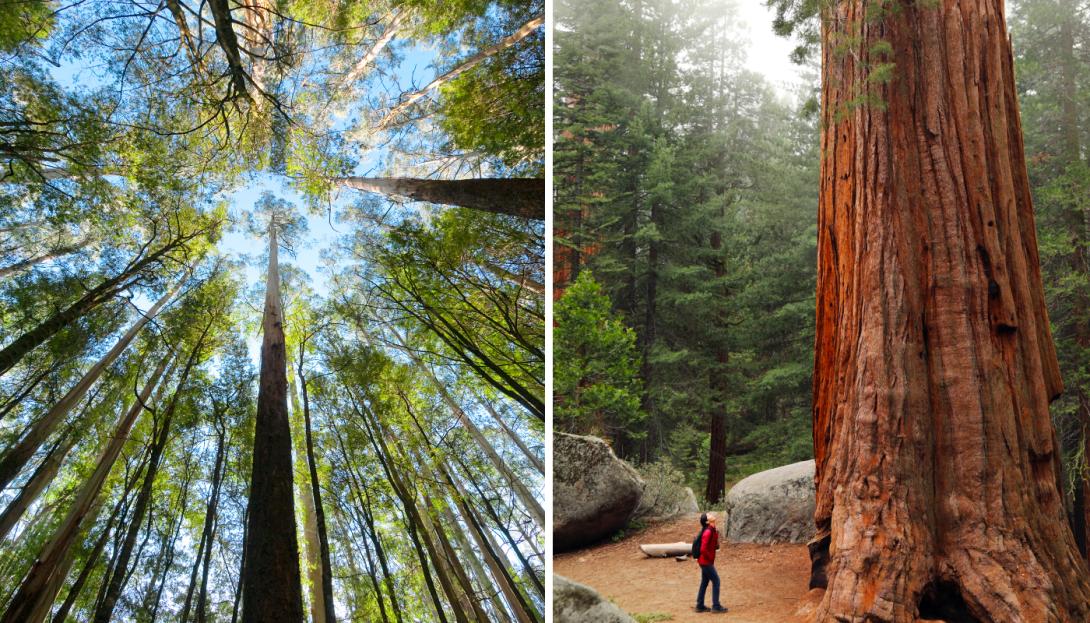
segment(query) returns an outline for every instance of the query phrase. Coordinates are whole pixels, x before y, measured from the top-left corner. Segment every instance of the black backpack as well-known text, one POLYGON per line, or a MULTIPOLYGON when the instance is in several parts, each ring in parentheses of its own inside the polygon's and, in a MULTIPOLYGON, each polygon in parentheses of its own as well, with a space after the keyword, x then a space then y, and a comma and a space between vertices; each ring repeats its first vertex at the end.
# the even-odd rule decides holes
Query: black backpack
POLYGON ((707 528, 703 526, 700 532, 693 541, 691 551, 691 557, 694 559, 698 559, 700 555, 703 534, 707 528))

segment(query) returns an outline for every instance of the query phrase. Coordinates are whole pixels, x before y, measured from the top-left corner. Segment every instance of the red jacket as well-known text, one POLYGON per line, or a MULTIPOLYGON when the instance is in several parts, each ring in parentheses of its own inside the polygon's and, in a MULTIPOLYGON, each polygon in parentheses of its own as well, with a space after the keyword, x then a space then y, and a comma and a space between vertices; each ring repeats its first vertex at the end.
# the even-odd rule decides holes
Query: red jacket
POLYGON ((701 566, 709 566, 714 564, 715 560, 716 551, 718 547, 718 533, 716 529, 709 525, 702 532, 700 552, 698 563, 701 566))

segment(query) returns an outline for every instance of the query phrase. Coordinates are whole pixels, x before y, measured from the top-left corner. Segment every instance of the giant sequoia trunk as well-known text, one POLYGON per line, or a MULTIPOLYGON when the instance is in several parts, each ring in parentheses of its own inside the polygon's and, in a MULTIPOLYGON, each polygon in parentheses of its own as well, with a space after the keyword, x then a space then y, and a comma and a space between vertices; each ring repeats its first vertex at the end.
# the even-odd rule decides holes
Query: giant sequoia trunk
POLYGON ((818 621, 914 622, 919 618, 989 621, 1090 621, 1090 581, 1065 518, 1059 476, 1058 450, 1047 406, 1063 390, 1044 304, 1009 42, 1001 0, 920 2, 876 20, 877 1, 850 0, 833 3, 824 17, 824 86, 814 418, 818 535, 811 544, 814 586, 826 588, 815 617, 818 621), (884 62, 882 40, 890 44, 896 68, 892 82, 867 86, 867 68, 884 62), (883 105, 858 105, 863 87, 880 97, 883 105))
POLYGON ((303 609, 293 496, 292 451, 287 399, 286 358, 277 256, 277 241, 275 223, 270 228, 270 242, 265 305, 262 327, 263 335, 250 495, 247 523, 246 556, 242 573, 242 621, 246 623, 303 622, 303 609))

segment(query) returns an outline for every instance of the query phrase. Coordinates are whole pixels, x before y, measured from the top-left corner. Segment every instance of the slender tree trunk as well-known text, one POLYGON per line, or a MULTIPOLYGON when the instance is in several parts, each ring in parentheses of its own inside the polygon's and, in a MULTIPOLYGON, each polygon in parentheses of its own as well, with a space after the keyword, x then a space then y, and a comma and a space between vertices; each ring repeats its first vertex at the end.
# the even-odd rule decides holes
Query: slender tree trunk
POLYGON ((377 178, 347 177, 334 180, 340 185, 358 190, 425 202, 462 207, 499 214, 505 214, 531 220, 545 220, 545 180, 541 178, 495 178, 444 180, 412 178, 377 178))
POLYGON ((37 256, 31 257, 2 268, 0 268, 0 279, 3 279, 26 270, 41 263, 69 255, 80 250, 89 244, 90 240, 84 240, 74 244, 60 247, 37 256))
POLYGON ((538 15, 527 22, 514 33, 502 39, 495 44, 481 51, 467 59, 452 69, 437 77, 427 85, 421 89, 401 96, 397 105, 393 107, 379 123, 378 127, 383 130, 394 124, 405 110, 417 101, 429 93, 452 81, 462 74, 472 69, 485 60, 511 47, 524 39, 543 26, 545 19, 544 15, 538 15))
POLYGON ((249 525, 248 517, 249 513, 249 509, 247 508, 244 515, 244 519, 243 523, 244 527, 243 544, 240 563, 238 580, 236 585, 232 607, 231 623, 237 623, 240 609, 243 589, 243 580, 246 570, 246 560, 249 525))
MULTIPOLYGON (((522 564, 526 576, 530 578, 538 594, 543 598, 545 593, 543 578, 539 577, 538 572, 522 552, 500 514, 493 506, 489 497, 474 477, 468 465, 456 456, 455 461, 462 469, 467 478, 465 482, 469 483, 477 494, 476 498, 482 505, 495 526, 503 536, 508 545, 522 564)), ((459 485, 458 490, 464 495, 464 488, 459 485)), ((532 549, 536 552, 536 546, 531 545, 532 549)))
MULTIPOLYGON (((208 582, 210 567, 212 559, 212 547, 218 523, 218 506, 223 480, 224 462, 225 458, 221 458, 220 467, 213 484, 213 498, 209 501, 210 515, 208 522, 208 537, 204 552, 204 561, 200 587, 196 604, 196 623, 205 623, 207 608, 208 582)), ((220 430, 220 439, 219 444, 223 450, 224 457, 227 452, 225 437, 225 431, 220 430)))
POLYGON ((244 623, 299 623, 304 617, 293 494, 292 446, 287 403, 286 355, 277 256, 278 248, 275 225, 271 224, 265 307, 262 325, 263 337, 250 495, 247 525, 247 549, 243 577, 243 594, 242 619, 244 623))
POLYGON ((302 563, 309 582, 310 595, 309 606, 312 623, 324 623, 325 610, 323 588, 322 569, 320 560, 316 514, 307 461, 307 451, 302 412, 294 378, 288 380, 291 405, 291 415, 292 437, 296 466, 295 482, 296 496, 302 509, 303 522, 302 531, 302 563))
POLYGON ((397 9, 379 37, 362 57, 345 75, 341 83, 347 85, 352 85, 361 79, 365 72, 388 45, 400 30, 404 20, 412 13, 408 6, 397 9))
POLYGON ((11 501, 0 518, 0 540, 4 539, 55 476, 68 453, 80 437, 73 431, 57 443, 51 450, 28 481, 20 490, 18 495, 11 501))
POLYGON ((52 623, 64 623, 74 604, 91 574, 109 538, 116 515, 121 506, 120 501, 115 507, 114 511, 85 560, 82 569, 70 588, 61 606, 53 616, 52 623))
POLYGON ((345 466, 350 478, 352 492, 356 498, 358 505, 364 514, 366 528, 371 542, 374 546, 381 567, 397 623, 403 623, 402 616, 393 577, 374 520, 369 490, 365 486, 352 465, 350 456, 344 443, 339 434, 336 435, 339 448, 345 461, 345 466), (364 497, 360 497, 361 490, 364 497))
MULTIPOLYGON (((347 505, 338 498, 334 498, 333 503, 334 512, 333 517, 335 521, 339 520, 343 531, 347 531, 352 535, 357 534, 356 525, 361 536, 362 547, 357 547, 352 539, 344 550, 348 563, 348 567, 352 577, 363 575, 360 571, 353 552, 358 549, 362 549, 367 567, 367 571, 383 623, 389 623, 389 619, 382 584, 374 557, 372 544, 368 536, 367 523, 363 518, 361 510, 353 505, 349 499, 347 505)), ((349 611, 356 611, 360 609, 360 598, 353 593, 354 601, 349 603, 349 611)), ((354 497, 359 498, 358 493, 353 491, 354 497)), ((353 484, 350 478, 349 485, 352 490, 353 484)))
MULTIPOLYGON (((449 570, 461 586, 464 603, 463 608, 472 612, 476 621, 487 621, 488 617, 483 611, 478 597, 461 561, 449 540, 443 527, 432 520, 431 514, 436 512, 436 506, 425 490, 421 491, 424 503, 424 511, 422 515, 428 530, 434 535, 441 548, 443 560, 449 570)), ((458 528, 455 523, 452 528, 458 528)), ((427 459, 417 458, 423 461, 427 459)))
POLYGON ((313 438, 308 388, 303 359, 305 344, 301 344, 298 366, 298 375, 301 391, 305 433, 307 463, 309 468, 309 476, 314 506, 321 567, 322 597, 325 610, 325 622, 336 623, 335 605, 333 596, 332 569, 324 506, 322 498, 313 438))
POLYGON ((163 422, 154 439, 151 457, 136 503, 130 518, 128 530, 115 564, 115 573, 111 576, 108 588, 100 605, 95 612, 94 623, 110 623, 116 604, 122 593, 129 577, 129 565, 145 514, 151 502, 156 477, 170 437, 172 421, 180 395, 184 389, 190 373, 198 358, 205 339, 214 322, 210 319, 198 341, 194 346, 176 385, 175 390, 163 414, 163 422))
POLYGON ((192 455, 186 455, 185 474, 179 504, 178 511, 173 522, 168 529, 169 538, 164 537, 162 545, 165 551, 165 556, 161 555, 162 563, 157 568, 144 599, 144 612, 149 613, 148 620, 152 623, 156 621, 161 604, 166 580, 173 563, 176 551, 176 544, 183 526, 185 517, 185 511, 188 506, 188 498, 192 481, 192 455))
POLYGON ((45 617, 56 593, 48 588, 77 537, 84 520, 90 515, 104 483, 120 452, 137 417, 142 412, 147 401, 163 376, 168 364, 168 359, 164 358, 150 378, 136 400, 118 424, 113 435, 97 461, 95 470, 82 485, 66 516, 54 532, 53 536, 45 545, 9 603, 0 623, 40 623, 45 617))
POLYGON ((488 412, 516 446, 517 446, 532 466, 543 476, 545 469, 543 460, 533 453, 517 433, 509 427, 503 418, 492 405, 491 402, 477 395, 478 402, 483 405, 488 412))
POLYGON ((145 269, 160 261, 171 251, 182 245, 185 240, 178 238, 165 245, 156 251, 131 264, 120 273, 88 291, 77 301, 62 311, 56 313, 0 350, 0 376, 6 373, 33 349, 73 322, 115 296, 129 286, 133 280, 145 269))
MULTIPOLYGON (((710 380, 710 390, 712 394, 712 410, 709 416, 709 460, 705 496, 710 504, 718 504, 726 490, 726 455, 727 441, 726 418, 726 392, 724 377, 728 356, 725 346, 719 345, 716 350, 716 366, 710 380)), ((726 272, 724 261, 721 256, 722 246, 722 233, 714 230, 710 238, 710 245, 714 255, 713 262, 713 269, 717 282, 721 281, 726 272)), ((725 216, 721 210, 720 217, 725 216)))
MULTIPOLYGON (((648 266, 645 284, 645 306, 644 329, 642 335, 640 377, 643 383, 643 392, 641 398, 641 408, 646 414, 654 413, 654 402, 652 396, 654 385, 654 366, 651 360, 657 336, 656 322, 657 318, 657 299, 659 242, 651 240, 648 244, 648 266)), ((650 209, 650 221, 652 225, 658 226, 660 210, 656 201, 652 201, 650 209)), ((662 441, 662 431, 658 429, 656 424, 654 444, 662 441)), ((646 458, 646 441, 639 457, 646 458)), ((657 422, 659 418, 651 417, 651 422, 657 422)))
POLYGON ((515 273, 491 261, 484 261, 479 265, 495 277, 519 288, 525 289, 540 296, 544 294, 544 284, 534 279, 529 275, 515 273))
MULTIPOLYGON (((404 338, 394 327, 390 326, 390 330, 401 349, 413 362, 418 369, 424 372, 444 401, 497 470, 502 474, 528 511, 541 526, 545 526, 544 511, 542 507, 506 462, 498 453, 447 390, 446 386, 435 375, 432 369, 423 363, 408 346, 404 338)), ((408 410, 410 407, 408 401, 402 396, 408 410)))
MULTIPOLYGON (((410 535, 424 571, 424 576, 433 600, 438 617, 445 623, 444 606, 430 578, 427 559, 437 560, 437 554, 435 546, 426 530, 417 510, 415 499, 407 489, 391 460, 392 456, 386 442, 384 434, 376 418, 372 418, 365 407, 353 399, 353 405, 362 421, 389 482, 402 503, 407 525, 410 531, 410 535), (421 545, 421 540, 427 551, 427 555, 421 545)), ((458 623, 468 623, 468 618, 458 603, 457 594, 449 578, 441 567, 435 564, 435 574, 448 600, 449 605, 458 623)))
POLYGON ((1063 390, 1043 298, 1010 47, 1001 0, 910 4, 876 19, 877 2, 853 0, 829 5, 824 16, 822 171, 821 175, 814 410, 818 536, 812 541, 813 585, 826 589, 813 617, 818 621, 914 622, 918 619, 1059 622, 1090 620, 1090 580, 1065 517, 1059 479, 1059 453, 1047 406, 1063 390), (869 68, 892 58, 896 72, 889 84, 867 82, 869 68), (858 104, 860 95, 881 97, 882 105, 858 104))
MULTIPOLYGON (((458 548, 463 552, 463 558, 468 561, 478 585, 483 589, 493 589, 489 597, 492 602, 493 616, 482 620, 494 620, 507 621, 511 620, 503 604, 496 601, 496 593, 498 589, 482 565, 483 552, 475 551, 467 539, 466 532, 471 528, 462 526, 451 511, 448 504, 444 504, 441 511, 442 515, 441 520, 450 530, 458 544, 458 548)), ((502 595, 502 589, 498 593, 502 595)))
POLYGON ((201 582, 196 607, 197 613, 196 618, 199 622, 203 620, 209 563, 211 558, 211 553, 222 474, 225 450, 225 434, 218 426, 220 416, 216 413, 217 429, 217 445, 215 459, 211 475, 211 491, 206 507, 205 517, 200 539, 196 550, 197 554, 191 571, 190 580, 180 617, 181 623, 188 621, 194 593, 198 591, 197 584, 197 577, 203 565, 204 572, 201 576, 201 582))
MULTIPOLYGON (((487 495, 483 492, 465 463, 459 456, 453 455, 453 460, 463 468, 468 480, 474 487, 478 494, 478 498, 488 509, 496 524, 504 534, 513 551, 523 564, 527 574, 531 577, 540 595, 544 598, 545 590, 542 582, 509 533, 498 516, 492 508, 487 495)), ((443 466, 443 459, 437 453, 421 423, 411 409, 406 409, 417 430, 429 448, 429 453, 438 468, 450 486, 452 491, 464 496, 464 489, 454 483, 443 466)), ((420 462, 433 481, 435 477, 428 467, 426 462, 420 462)))
POLYGON ((530 613, 534 611, 525 600, 507 569, 501 554, 490 543, 481 524, 476 518, 471 508, 467 505, 464 491, 457 482, 451 478, 449 473, 441 463, 436 468, 443 473, 448 483, 454 491, 454 496, 457 506, 465 524, 470 528, 470 533, 492 574, 496 584, 500 587, 511 612, 519 623, 533 623, 538 618, 530 613))
POLYGON ((124 352, 146 324, 155 317, 158 313, 177 292, 186 280, 182 278, 177 285, 166 293, 144 314, 135 322, 109 351, 85 373, 83 377, 45 415, 32 425, 20 441, 0 457, 0 489, 11 482, 56 428, 81 400, 107 369, 124 352))

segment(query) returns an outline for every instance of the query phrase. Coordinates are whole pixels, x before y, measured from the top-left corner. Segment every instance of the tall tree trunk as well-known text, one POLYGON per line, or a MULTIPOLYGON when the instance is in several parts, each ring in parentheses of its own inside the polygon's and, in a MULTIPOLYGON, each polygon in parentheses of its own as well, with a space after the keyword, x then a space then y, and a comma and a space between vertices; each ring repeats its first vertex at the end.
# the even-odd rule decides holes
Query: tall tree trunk
POLYGON ((7 266, 0 269, 0 280, 26 270, 44 262, 63 257, 76 252, 87 246, 90 240, 84 240, 74 244, 59 247, 37 256, 31 257, 7 266))
POLYGON ((538 618, 523 596, 518 589, 514 580, 508 571, 501 552, 490 542, 482 525, 466 502, 465 492, 457 481, 452 478, 443 464, 437 464, 436 468, 442 473, 453 491, 452 495, 465 524, 470 528, 470 533, 491 572, 496 583, 504 595, 510 610, 518 623, 534 623, 538 618))
MULTIPOLYGON (((463 527, 451 511, 449 505, 443 504, 441 521, 449 527, 464 557, 468 561, 478 585, 483 589, 494 587, 494 583, 482 565, 483 552, 476 552, 467 539, 466 532, 471 529, 467 526, 463 527)), ((492 602, 493 616, 482 620, 492 620, 507 621, 511 620, 503 604, 496 600, 495 587, 489 597, 492 602)), ((503 594, 501 589, 498 594, 503 594)))
MULTIPOLYGON (((362 548, 367 566, 367 575, 371 581, 371 584, 383 623, 389 623, 389 618, 376 564, 372 555, 373 546, 365 534, 362 540, 363 544, 362 548)), ((355 520, 362 531, 366 532, 366 524, 361 515, 359 509, 351 508, 351 518, 345 518, 346 511, 335 504, 334 508, 340 513, 334 516, 339 517, 346 523, 344 530, 354 531, 350 521, 355 520)), ((344 549, 348 563, 349 570, 354 577, 361 575, 353 551, 357 548, 351 543, 344 549)), ((355 604, 349 604, 350 610, 358 610, 359 606, 355 604)))
POLYGON ((397 622, 402 623, 403 620, 394 581, 382 543, 375 524, 369 490, 364 485, 360 476, 358 476, 351 462, 350 455, 339 433, 335 433, 338 446, 345 461, 345 465, 351 484, 350 488, 356 498, 358 505, 363 512, 369 540, 373 543, 383 574, 397 622), (360 494, 361 490, 363 494, 362 499, 360 494))
MULTIPOLYGON (((490 497, 477 481, 466 463, 459 457, 455 457, 455 462, 459 465, 466 476, 466 480, 477 494, 476 498, 492 520, 493 524, 503 536, 509 547, 522 564, 525 575, 530 578, 539 595, 544 599, 545 591, 543 580, 521 550, 506 524, 501 516, 502 509, 498 512, 492 505, 490 497)), ((464 496, 464 488, 459 485, 458 489, 464 496)), ((536 544, 531 543, 531 548, 536 552, 536 544)), ((522 522, 517 522, 521 531, 522 522)), ((537 555, 543 559, 539 552, 537 555)))
POLYGON ((510 428, 502 417, 489 401, 477 395, 478 402, 483 405, 488 412, 516 446, 517 446, 532 466, 543 476, 545 469, 543 460, 533 453, 521 438, 514 430, 510 428))
POLYGON ((347 86, 355 83, 361 79, 366 71, 392 40, 400 30, 404 21, 411 13, 411 8, 403 6, 395 10, 392 17, 386 25, 383 32, 367 51, 341 79, 340 83, 347 86))
MULTIPOLYGON (((652 354, 657 337, 656 325, 658 305, 657 296, 659 243, 653 240, 648 242, 648 266, 645 284, 645 294, 644 325, 640 343, 641 355, 640 377, 642 381, 641 409, 645 413, 651 414, 654 410, 652 392, 654 387, 652 354)), ((657 201, 652 201, 650 208, 650 223, 658 227, 659 211, 657 201)), ((657 444, 662 442, 663 432, 657 424, 658 418, 650 417, 654 427, 654 439, 650 442, 657 444)), ((646 458, 648 441, 641 444, 642 448, 639 455, 641 459, 646 458)))
POLYGON ((4 539, 21 518, 26 511, 56 475, 67 454, 79 439, 79 435, 72 431, 53 447, 28 481, 23 486, 16 497, 9 503, 4 512, 0 517, 0 540, 4 539))
POLYGON ((318 534, 315 506, 307 462, 307 452, 302 413, 294 378, 288 380, 291 405, 291 422, 295 464, 295 492, 302 510, 303 521, 301 549, 304 572, 308 576, 310 593, 309 606, 312 623, 324 623, 326 609, 318 541, 318 534))
POLYGON ((50 590, 50 586, 78 535, 85 519, 93 515, 92 508, 99 497, 103 484, 120 453, 132 427, 167 368, 169 358, 164 358, 151 376, 135 401, 122 418, 99 458, 94 471, 82 485, 67 514, 37 557, 0 619, 0 623, 42 623, 57 592, 50 590))
POLYGON ((545 19, 545 15, 538 15, 529 20, 514 33, 502 39, 495 44, 477 53, 433 80, 427 85, 421 89, 401 96, 398 103, 379 121, 377 128, 384 129, 394 124, 405 110, 417 101, 429 93, 452 81, 462 74, 472 69, 485 60, 511 47, 524 39, 543 26, 545 19))
POLYGON ((148 619, 151 623, 155 622, 161 605, 165 584, 176 553, 176 544, 185 520, 185 510, 188 505, 188 499, 192 482, 192 455, 186 454, 185 475, 179 502, 178 511, 173 522, 169 527, 168 532, 169 538, 164 538, 162 545, 166 554, 160 556, 162 564, 158 566, 145 594, 144 602, 144 612, 148 613, 148 619))
MULTIPOLYGON (((366 406, 353 399, 353 406, 364 425, 366 431, 389 482, 401 502, 413 545, 417 552, 424 572, 424 576, 433 600, 438 618, 445 623, 447 619, 444 612, 445 606, 440 599, 430 577, 428 559, 437 560, 437 550, 420 517, 414 496, 406 487, 392 460, 392 456, 379 422, 369 411, 366 406)), ((448 576, 439 565, 434 565, 435 575, 448 599, 448 604, 458 623, 468 623, 467 616, 458 603, 457 594, 448 576)))
POLYGON ((425 496, 424 506, 419 507, 419 514, 424 524, 424 529, 435 543, 437 548, 436 556, 433 556, 433 562, 440 571, 449 577, 456 593, 451 597, 457 600, 458 606, 467 616, 473 616, 473 620, 482 620, 483 611, 478 614, 479 605, 475 599, 473 587, 469 582, 446 537, 435 525, 430 516, 430 510, 425 496))
POLYGON ((826 587, 814 620, 915 622, 918 618, 1053 622, 1090 620, 1090 580, 1065 517, 1059 478, 1059 454, 1047 406, 1063 390, 1044 303, 1010 48, 1001 0, 917 2, 875 19, 878 2, 851 0, 831 4, 824 14, 822 164, 819 217, 816 362, 814 384, 814 446, 817 465, 817 537, 811 542, 813 586, 826 587), (869 68, 892 59, 897 66, 891 83, 868 81, 869 68))
MULTIPOLYGON (((545 526, 545 517, 543 508, 505 461, 496 451, 480 430, 448 392, 445 385, 436 377, 431 369, 418 359, 397 330, 392 327, 390 329, 404 353, 410 357, 416 367, 426 374, 443 400, 466 430, 485 454, 494 467, 503 475, 508 484, 520 499, 526 509, 537 522, 539 526, 545 526)), ((407 409, 411 408, 406 398, 401 395, 407 409)))
POLYGON ((0 460, 0 489, 11 482, 55 429, 81 400, 109 366, 113 364, 147 323, 156 316, 159 312, 178 291, 187 279, 183 278, 176 286, 164 294, 145 314, 141 315, 111 349, 85 373, 83 377, 45 415, 32 425, 20 441, 4 453, 0 460))
MULTIPOLYGON (((718 504, 726 490, 726 453, 727 449, 725 368, 728 360, 728 354, 724 345, 718 345, 715 352, 717 366, 713 370, 710 382, 710 390, 712 394, 711 409, 709 416, 709 458, 705 496, 709 503, 718 504)), ((713 269, 717 282, 722 280, 726 271, 725 262, 721 256, 722 246, 722 233, 716 230, 710 237, 710 245, 713 252, 713 269)), ((721 209, 720 217, 725 216, 721 209)))
POLYGON ((211 318, 194 346, 180 375, 170 401, 164 410, 162 424, 154 438, 151 457, 137 500, 130 518, 128 530, 115 564, 115 571, 111 577, 108 588, 101 603, 95 612, 94 623, 110 623, 113 619, 114 608, 124 589, 129 577, 129 565, 145 514, 151 502, 156 477, 170 437, 172 421, 180 397, 193 367, 197 361, 205 339, 213 323, 211 318))
POLYGON ((545 180, 541 178, 489 178, 446 180, 411 178, 380 178, 346 177, 334 180, 340 185, 358 190, 431 203, 463 207, 498 214, 505 214, 531 220, 545 220, 545 180))
POLYGON ((298 375, 302 396, 302 410, 304 422, 307 461, 314 507, 321 568, 322 594, 326 622, 335 623, 336 619, 332 580, 332 569, 324 506, 322 500, 320 483, 314 446, 307 380, 304 368, 304 354, 305 342, 300 347, 298 367, 298 375))
POLYGON ((204 559, 202 575, 196 605, 196 623, 205 623, 207 610, 208 586, 208 581, 212 556, 212 547, 218 523, 218 505, 224 477, 225 456, 228 451, 225 440, 226 432, 220 429, 220 444, 223 448, 224 457, 220 462, 220 468, 213 484, 213 496, 209 503, 211 513, 208 530, 208 537, 204 552, 204 559))
POLYGON ((217 429, 217 443, 215 459, 211 475, 211 489, 206 508, 205 517, 200 539, 196 550, 197 554, 191 572, 190 580, 180 617, 181 623, 187 623, 194 593, 199 592, 196 604, 196 620, 203 622, 208 573, 215 528, 225 451, 225 433, 220 426, 221 414, 215 413, 217 429), (204 570, 199 589, 197 587, 198 575, 202 566, 204 570))
POLYGON ((264 315, 262 324, 263 336, 247 532, 246 560, 242 577, 243 591, 242 619, 244 623, 297 623, 304 619, 293 494, 292 448, 287 402, 286 355, 277 257, 278 248, 275 225, 270 223, 270 243, 264 315))
POLYGON ((64 600, 52 618, 52 623, 64 623, 74 604, 91 574, 109 538, 117 512, 121 506, 121 502, 119 501, 91 550, 86 557, 82 568, 69 590, 64 600))
POLYGON ((248 517, 249 510, 248 507, 244 514, 243 524, 244 530, 242 550, 240 558, 239 573, 238 579, 236 584, 232 606, 231 623, 237 623, 239 616, 243 587, 243 580, 246 570, 246 560, 248 537, 249 524, 248 517))

